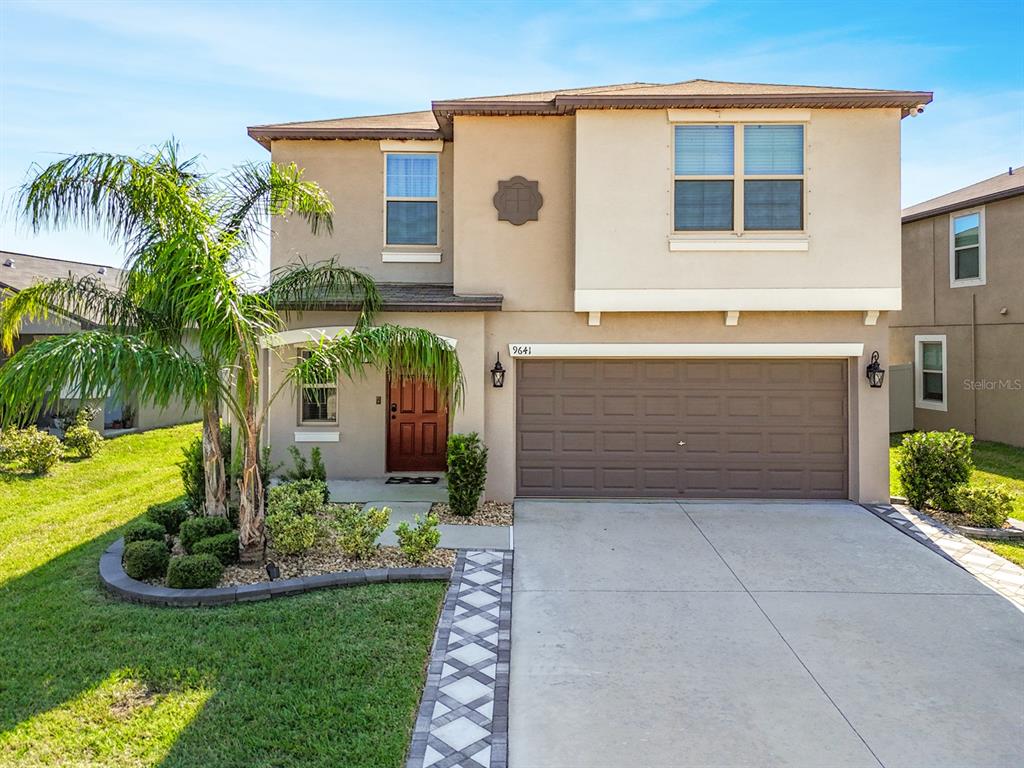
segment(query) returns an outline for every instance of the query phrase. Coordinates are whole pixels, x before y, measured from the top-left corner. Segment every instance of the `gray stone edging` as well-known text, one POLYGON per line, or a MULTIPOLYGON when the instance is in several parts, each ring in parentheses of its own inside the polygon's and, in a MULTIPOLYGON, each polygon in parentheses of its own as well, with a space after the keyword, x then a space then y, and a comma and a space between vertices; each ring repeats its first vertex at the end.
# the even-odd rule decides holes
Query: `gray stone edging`
MULTIPOLYGON (((1019 521, 1009 517, 1011 528, 984 528, 980 527, 940 524, 944 528, 968 537, 999 541, 1024 541, 1024 528, 1019 525, 1019 521)), ((919 515, 924 513, 910 506, 909 501, 904 497, 892 496, 889 503, 905 505, 919 515)), ((929 520, 937 525, 941 523, 928 515, 929 520)))
POLYGON ((131 602, 174 607, 215 606, 262 600, 297 594, 330 587, 348 587, 368 584, 425 581, 449 581, 452 569, 439 567, 380 568, 346 572, 337 572, 247 585, 198 589, 177 589, 153 585, 130 578, 123 570, 122 563, 124 540, 120 538, 109 546, 100 558, 99 569, 100 579, 108 591, 120 598, 131 602))

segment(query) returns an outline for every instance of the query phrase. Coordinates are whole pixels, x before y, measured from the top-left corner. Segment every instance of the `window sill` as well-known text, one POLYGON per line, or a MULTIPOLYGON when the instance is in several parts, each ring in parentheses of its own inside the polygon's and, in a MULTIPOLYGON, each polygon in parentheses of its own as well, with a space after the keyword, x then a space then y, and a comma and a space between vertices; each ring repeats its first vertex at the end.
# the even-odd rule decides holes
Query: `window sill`
POLYGON ((705 237, 690 237, 670 236, 668 240, 669 250, 675 252, 804 252, 809 251, 809 240, 806 235, 789 236, 782 238, 768 238, 759 235, 748 237, 731 236, 705 237))
POLYGON ((396 251, 384 250, 381 253, 383 263, 440 263, 442 255, 441 251, 396 251))
POLYGON ((340 432, 336 431, 317 431, 306 429, 299 429, 294 432, 294 442, 299 443, 306 443, 319 442, 326 443, 331 442, 335 443, 340 441, 340 432))
POLYGON ((957 280, 953 280, 949 283, 951 288, 978 287, 986 285, 986 280, 980 277, 978 278, 970 278, 957 280))
POLYGON ((919 409, 931 410, 945 412, 949 411, 945 402, 918 400, 920 401, 915 402, 915 407, 919 409))

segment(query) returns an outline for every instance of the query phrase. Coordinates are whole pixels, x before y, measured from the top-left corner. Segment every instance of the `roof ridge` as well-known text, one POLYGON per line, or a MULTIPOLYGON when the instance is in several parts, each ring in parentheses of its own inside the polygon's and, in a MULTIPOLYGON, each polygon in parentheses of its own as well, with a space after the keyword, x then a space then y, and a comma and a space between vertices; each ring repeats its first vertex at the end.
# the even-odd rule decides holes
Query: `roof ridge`
POLYGON ((285 126, 300 125, 308 123, 318 123, 339 120, 353 120, 373 118, 398 117, 419 114, 432 114, 432 109, 424 109, 400 112, 359 115, 353 115, 329 118, 324 118, 276 123, 263 124, 248 126, 251 128, 277 128, 285 126))
POLYGON ((537 94, 556 94, 572 92, 619 89, 635 87, 656 86, 662 84, 637 81, 605 85, 582 86, 571 88, 550 88, 542 90, 532 90, 510 93, 480 96, 467 96, 448 99, 440 99, 436 101, 467 101, 471 100, 482 101, 494 99, 500 99, 537 94))
POLYGON ((85 266, 90 266, 101 267, 123 271, 125 267, 112 266, 112 265, 93 262, 86 262, 49 256, 44 256, 22 252, 0 249, 0 254, 52 261, 85 266))

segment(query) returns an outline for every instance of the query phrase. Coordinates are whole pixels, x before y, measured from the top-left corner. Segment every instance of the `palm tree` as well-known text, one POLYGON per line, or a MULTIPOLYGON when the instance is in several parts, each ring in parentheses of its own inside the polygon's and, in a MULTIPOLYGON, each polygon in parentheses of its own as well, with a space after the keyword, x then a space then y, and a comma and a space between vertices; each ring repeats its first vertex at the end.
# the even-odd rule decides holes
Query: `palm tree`
POLYGON ((455 350, 443 339, 421 329, 371 325, 381 300, 372 279, 331 260, 310 265, 302 262, 273 273, 267 289, 248 290, 240 266, 272 215, 299 214, 315 232, 331 229, 332 205, 318 185, 305 181, 296 166, 245 165, 221 181, 196 170, 194 161, 179 162, 173 143, 141 158, 93 154, 70 157, 39 171, 23 190, 20 209, 36 229, 77 224, 104 229, 126 249, 127 269, 118 292, 106 291, 97 281, 71 279, 41 284, 20 292, 0 305, 0 341, 8 350, 22 321, 56 312, 94 318, 98 327, 81 333, 41 340, 22 349, 0 368, 0 403, 8 413, 40 407, 49 391, 59 386, 74 385, 83 399, 120 387, 146 402, 164 406, 173 398, 202 405, 208 515, 226 511, 226 484, 219 442, 220 407, 228 409, 243 447, 239 499, 240 541, 245 559, 259 558, 264 548, 264 495, 259 472, 259 437, 270 405, 287 384, 307 382, 338 374, 354 377, 372 365, 396 374, 428 378, 457 405, 462 398, 463 376, 455 350), (324 308, 336 298, 355 298, 362 306, 354 331, 321 341, 274 392, 260 393, 260 352, 262 340, 282 329, 288 314, 324 308))

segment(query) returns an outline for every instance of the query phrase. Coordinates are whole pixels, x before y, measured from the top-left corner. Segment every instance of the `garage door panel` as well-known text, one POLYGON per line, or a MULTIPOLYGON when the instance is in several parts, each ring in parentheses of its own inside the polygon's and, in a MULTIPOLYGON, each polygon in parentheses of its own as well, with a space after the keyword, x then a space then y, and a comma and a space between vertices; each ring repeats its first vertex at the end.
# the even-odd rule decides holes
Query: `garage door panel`
POLYGON ((845 361, 757 360, 722 361, 690 360, 542 361, 522 360, 517 365, 517 465, 519 494, 565 496, 799 497, 847 497, 847 394, 845 361))

